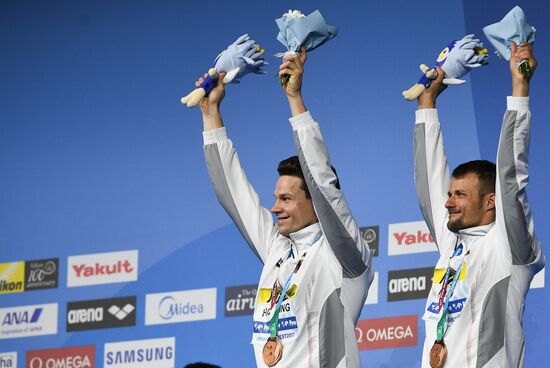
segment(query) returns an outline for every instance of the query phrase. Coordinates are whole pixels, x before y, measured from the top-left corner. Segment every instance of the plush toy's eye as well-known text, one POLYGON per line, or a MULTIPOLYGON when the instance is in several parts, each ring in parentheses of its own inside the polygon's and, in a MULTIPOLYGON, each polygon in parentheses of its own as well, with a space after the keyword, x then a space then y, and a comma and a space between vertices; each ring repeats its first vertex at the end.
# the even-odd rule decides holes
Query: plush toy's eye
POLYGON ((449 47, 446 47, 446 48, 442 50, 437 60, 437 62, 440 62, 444 60, 447 56, 449 52, 449 47))

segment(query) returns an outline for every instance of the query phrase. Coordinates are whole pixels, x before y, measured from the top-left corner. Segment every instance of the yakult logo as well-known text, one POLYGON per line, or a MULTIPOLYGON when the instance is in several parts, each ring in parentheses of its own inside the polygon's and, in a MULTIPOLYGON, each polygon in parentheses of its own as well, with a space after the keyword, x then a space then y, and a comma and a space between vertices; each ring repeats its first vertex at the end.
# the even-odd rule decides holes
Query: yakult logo
POLYGON ((72 256, 68 258, 67 285, 69 287, 103 284, 130 281, 136 281, 138 272, 138 250, 117 252, 103 253, 79 256, 72 256))
POLYGON ((360 350, 366 350, 390 348, 409 346, 417 346, 418 319, 417 315, 396 317, 372 319, 359 321, 355 330, 358 344, 360 350))
POLYGON ((390 224, 388 229, 389 233, 388 242, 388 255, 396 255, 417 253, 437 251, 437 248, 433 239, 424 221, 418 221, 414 222, 402 223, 394 224, 390 224))
POLYGON ((90 345, 88 346, 81 346, 56 349, 27 351, 26 368, 95 368, 95 346, 90 345))

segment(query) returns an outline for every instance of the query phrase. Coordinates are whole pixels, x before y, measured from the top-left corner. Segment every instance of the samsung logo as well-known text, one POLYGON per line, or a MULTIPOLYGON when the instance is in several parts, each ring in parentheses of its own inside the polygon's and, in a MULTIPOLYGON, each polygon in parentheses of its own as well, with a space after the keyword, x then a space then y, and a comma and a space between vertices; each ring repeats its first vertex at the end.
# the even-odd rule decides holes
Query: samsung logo
POLYGON ((104 351, 104 368, 159 368, 174 367, 175 353, 175 337, 165 338, 141 340, 127 341, 105 344, 104 351))

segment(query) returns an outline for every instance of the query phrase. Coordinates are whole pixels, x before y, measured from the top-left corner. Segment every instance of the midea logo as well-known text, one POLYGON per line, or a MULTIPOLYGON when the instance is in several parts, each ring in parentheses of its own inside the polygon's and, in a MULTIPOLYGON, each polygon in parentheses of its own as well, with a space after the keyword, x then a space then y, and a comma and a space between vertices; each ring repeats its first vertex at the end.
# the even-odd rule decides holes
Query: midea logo
POLYGON ((199 314, 204 312, 204 308, 203 304, 191 304, 190 302, 184 303, 176 301, 174 297, 170 296, 165 296, 167 297, 162 298, 159 304, 159 315, 162 319, 167 320, 171 319, 175 316, 185 315, 192 314, 199 314))

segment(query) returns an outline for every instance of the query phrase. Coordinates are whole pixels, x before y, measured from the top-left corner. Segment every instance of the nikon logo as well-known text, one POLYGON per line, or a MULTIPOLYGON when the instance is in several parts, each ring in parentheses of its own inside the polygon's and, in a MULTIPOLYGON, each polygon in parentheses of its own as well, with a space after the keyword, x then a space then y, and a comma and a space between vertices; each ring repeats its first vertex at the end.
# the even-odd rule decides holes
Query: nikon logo
POLYGON ((429 295, 429 291, 431 287, 431 281, 433 273, 433 268, 429 267, 427 268, 423 268, 403 270, 393 271, 388 271, 388 301, 394 301, 425 298, 429 295))

